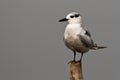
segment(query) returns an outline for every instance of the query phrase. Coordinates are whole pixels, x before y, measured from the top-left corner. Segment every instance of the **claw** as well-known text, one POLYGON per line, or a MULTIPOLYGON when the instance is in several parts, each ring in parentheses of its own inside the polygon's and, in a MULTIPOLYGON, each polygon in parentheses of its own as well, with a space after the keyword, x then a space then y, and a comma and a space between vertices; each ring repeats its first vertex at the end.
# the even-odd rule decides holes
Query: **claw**
POLYGON ((68 64, 73 63, 74 62, 75 64, 76 60, 71 60, 73 61, 69 61, 68 64))

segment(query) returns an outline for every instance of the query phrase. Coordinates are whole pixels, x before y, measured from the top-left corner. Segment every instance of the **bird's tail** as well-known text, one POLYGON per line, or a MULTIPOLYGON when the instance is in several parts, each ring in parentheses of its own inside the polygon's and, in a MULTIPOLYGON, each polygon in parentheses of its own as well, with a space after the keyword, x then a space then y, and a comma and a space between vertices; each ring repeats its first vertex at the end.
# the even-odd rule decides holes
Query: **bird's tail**
POLYGON ((106 46, 99 46, 96 44, 90 49, 94 50, 107 48, 106 46))

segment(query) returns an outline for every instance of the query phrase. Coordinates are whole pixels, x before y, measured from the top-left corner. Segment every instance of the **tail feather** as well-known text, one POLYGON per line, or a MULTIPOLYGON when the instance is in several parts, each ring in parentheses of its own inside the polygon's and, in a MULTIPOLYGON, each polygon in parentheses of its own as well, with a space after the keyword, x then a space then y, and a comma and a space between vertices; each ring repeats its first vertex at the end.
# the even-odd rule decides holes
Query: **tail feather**
POLYGON ((90 49, 94 50, 107 48, 106 46, 99 46, 95 47, 93 47, 90 49))
POLYGON ((91 49, 95 50, 100 49, 108 48, 105 46, 100 46, 94 45, 91 49))
POLYGON ((98 49, 108 48, 105 46, 98 46, 97 45, 98 49))

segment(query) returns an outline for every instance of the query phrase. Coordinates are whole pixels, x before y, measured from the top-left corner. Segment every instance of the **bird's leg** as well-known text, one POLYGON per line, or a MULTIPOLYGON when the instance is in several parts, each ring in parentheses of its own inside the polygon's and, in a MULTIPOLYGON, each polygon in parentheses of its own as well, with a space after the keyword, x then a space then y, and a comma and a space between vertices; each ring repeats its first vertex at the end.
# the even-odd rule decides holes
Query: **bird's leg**
POLYGON ((76 61, 75 57, 76 59, 76 51, 74 51, 74 57, 73 61, 75 62, 76 61))
POLYGON ((68 64, 72 62, 76 62, 76 51, 72 51, 74 52, 74 57, 72 61, 68 62, 68 64))
POLYGON ((80 62, 82 62, 83 53, 81 53, 80 62))

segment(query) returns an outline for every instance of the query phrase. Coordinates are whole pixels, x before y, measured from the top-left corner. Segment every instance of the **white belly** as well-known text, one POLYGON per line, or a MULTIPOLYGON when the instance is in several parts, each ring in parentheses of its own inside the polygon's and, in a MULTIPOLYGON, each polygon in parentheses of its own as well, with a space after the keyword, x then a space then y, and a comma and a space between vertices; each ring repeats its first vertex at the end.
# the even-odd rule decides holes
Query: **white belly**
POLYGON ((72 26, 67 26, 64 34, 64 41, 67 47, 73 51, 81 52, 84 53, 88 51, 90 49, 86 47, 85 47, 81 41, 79 37, 80 36, 76 36, 81 33, 79 32, 83 29, 77 26, 74 26, 70 27, 72 26))
POLYGON ((81 52, 84 53, 88 51, 90 49, 86 47, 85 47, 81 41, 81 40, 76 38, 76 39, 73 37, 71 36, 65 39, 64 40, 65 43, 67 47, 73 51, 81 52))

